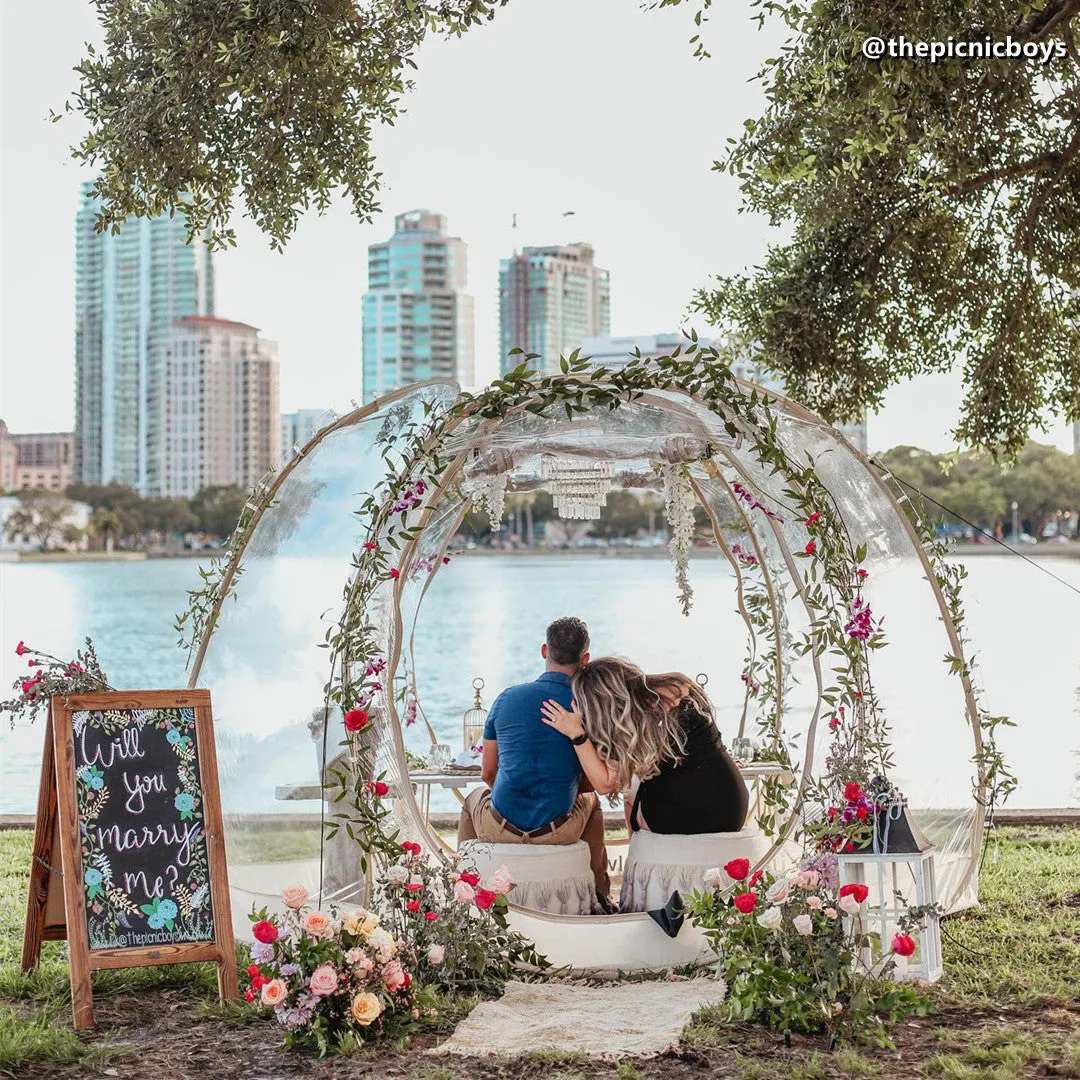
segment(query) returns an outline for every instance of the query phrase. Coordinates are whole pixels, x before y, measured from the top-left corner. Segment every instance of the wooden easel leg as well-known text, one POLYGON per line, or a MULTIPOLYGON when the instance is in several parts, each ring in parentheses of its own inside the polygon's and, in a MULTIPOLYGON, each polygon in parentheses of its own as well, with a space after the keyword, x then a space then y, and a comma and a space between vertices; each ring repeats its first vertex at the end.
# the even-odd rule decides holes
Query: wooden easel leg
POLYGON ((217 971, 217 981, 219 993, 219 998, 222 1003, 239 1000, 239 995, 235 955, 228 955, 223 950, 221 956, 216 965, 217 971))
POLYGON ((51 714, 51 709, 46 720, 42 761, 29 879, 28 898, 20 969, 25 973, 35 967, 39 960, 46 921, 46 914, 52 868, 59 865, 61 853, 53 850, 54 833, 58 810, 51 714))

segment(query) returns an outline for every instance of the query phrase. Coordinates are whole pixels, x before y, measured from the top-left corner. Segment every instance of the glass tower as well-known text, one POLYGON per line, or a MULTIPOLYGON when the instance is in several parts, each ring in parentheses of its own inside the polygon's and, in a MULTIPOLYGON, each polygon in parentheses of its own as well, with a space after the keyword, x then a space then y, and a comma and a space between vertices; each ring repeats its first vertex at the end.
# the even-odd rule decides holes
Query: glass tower
POLYGON ((542 374, 558 373, 560 357, 580 347, 585 337, 608 334, 610 330, 610 284, 608 271, 594 265, 594 249, 587 242, 561 246, 529 247, 500 262, 499 283, 500 315, 500 373, 505 374, 521 362, 521 357, 508 355, 515 346, 542 358, 536 363, 542 374))
POLYGON ((101 485, 115 482, 131 486, 144 495, 161 494, 165 453, 163 415, 165 389, 163 351, 173 321, 184 316, 213 313, 213 272, 209 249, 204 244, 187 244, 183 215, 128 219, 116 234, 94 230, 98 203, 86 181, 76 218, 76 449, 75 476, 83 483, 101 485))
POLYGON ((446 216, 426 210, 415 210, 396 216, 394 234, 388 241, 371 245, 368 254, 368 289, 362 300, 363 359, 362 364, 362 394, 369 401, 400 386, 437 377, 450 377, 469 387, 474 383, 474 310, 472 297, 464 292, 467 283, 466 244, 459 238, 447 236, 446 216))

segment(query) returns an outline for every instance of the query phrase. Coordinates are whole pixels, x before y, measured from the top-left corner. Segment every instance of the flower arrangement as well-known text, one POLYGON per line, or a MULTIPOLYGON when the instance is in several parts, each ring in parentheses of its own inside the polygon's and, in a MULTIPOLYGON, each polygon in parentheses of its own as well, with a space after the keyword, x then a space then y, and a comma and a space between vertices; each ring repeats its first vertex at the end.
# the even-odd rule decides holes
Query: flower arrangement
POLYGON ((514 882, 504 865, 484 880, 463 858, 453 862, 430 858, 417 843, 403 842, 400 857, 385 867, 377 886, 375 906, 383 924, 402 942, 402 950, 420 985, 467 992, 495 989, 507 980, 516 964, 524 963, 542 969, 549 965, 528 940, 507 926, 508 898, 514 882))
POLYGON ((689 615, 693 597, 693 589, 689 582, 688 567, 695 526, 694 513, 696 501, 686 464, 668 464, 661 467, 667 520, 671 533, 668 547, 675 564, 676 581, 679 591, 679 601, 684 615, 689 615))
POLYGON ((9 712, 12 728, 17 717, 25 717, 32 723, 40 710, 47 709, 52 694, 65 695, 112 690, 100 666, 92 640, 88 636, 83 649, 77 650, 72 660, 65 660, 28 646, 20 640, 14 651, 18 657, 25 657, 28 670, 26 674, 18 677, 13 683, 14 697, 0 702, 0 713, 9 712))
POLYGON ((401 943, 372 913, 361 911, 339 918, 334 908, 329 913, 309 908, 307 890, 296 885, 283 890, 286 912, 272 917, 264 910, 252 914, 254 942, 244 998, 270 1010, 284 1030, 286 1045, 312 1048, 320 1055, 354 1049, 364 1040, 383 1032, 386 1017, 394 1012, 419 1013, 412 976, 400 959, 401 943))
MULTIPOLYGON (((926 1013, 929 1004, 918 990, 886 980, 895 964, 891 954, 869 971, 858 962, 871 942, 861 922, 868 891, 866 885, 850 884, 838 888, 811 865, 782 878, 760 869, 751 874, 749 859, 736 859, 705 874, 706 891, 690 897, 688 915, 720 957, 716 968, 729 987, 727 1002, 732 1019, 760 1021, 774 1031, 822 1033, 833 1043, 844 1037, 888 1045, 888 1027, 905 1016, 926 1013)), ((916 949, 906 921, 892 942, 893 954, 909 957, 916 949)))

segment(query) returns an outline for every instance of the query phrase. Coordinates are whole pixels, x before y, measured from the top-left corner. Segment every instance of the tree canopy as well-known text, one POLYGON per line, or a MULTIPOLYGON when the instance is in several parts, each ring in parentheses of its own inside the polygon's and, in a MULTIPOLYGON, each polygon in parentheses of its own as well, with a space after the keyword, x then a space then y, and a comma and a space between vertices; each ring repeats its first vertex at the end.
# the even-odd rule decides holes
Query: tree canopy
POLYGON ((1017 5, 999 0, 840 3, 836 0, 776 0, 761 6, 791 29, 790 41, 760 72, 768 103, 763 115, 750 120, 717 167, 739 177, 746 210, 761 213, 791 237, 771 247, 762 265, 698 293, 697 308, 759 350, 763 365, 782 375, 791 394, 834 421, 856 419, 865 407, 880 406, 887 388, 909 377, 963 367, 965 394, 957 438, 1012 459, 1047 412, 1070 420, 1080 418, 1080 89, 1076 43, 1078 0, 1044 0, 1017 5), (869 36, 896 42, 1013 42, 1043 50, 1038 58, 863 58, 862 47, 869 36))
MULTIPOLYGON (((762 214, 789 238, 769 248, 761 266, 721 279, 696 295, 695 307, 784 380, 792 394, 833 421, 851 420, 882 403, 886 389, 907 378, 962 367, 966 392, 956 436, 964 443, 1013 459, 1047 415, 1080 419, 1080 60, 1075 39, 1080 0, 992 0, 841 3, 837 0, 751 0, 757 20, 781 19, 791 39, 760 71, 767 107, 748 121, 716 167, 740 178, 745 210, 762 214), (862 47, 870 37, 888 42, 995 42, 1036 49, 1038 57, 894 56, 867 60, 862 47)), ((285 245, 304 209, 327 207, 334 191, 344 189, 361 221, 373 217, 380 178, 371 150, 372 129, 397 118, 416 49, 428 34, 459 34, 492 16, 507 0, 96 0, 106 47, 83 60, 75 103, 92 125, 75 156, 99 168, 100 226, 116 228, 127 216, 184 210, 192 237, 206 231, 212 245, 234 242, 229 223, 237 199, 277 248, 285 245)), ((707 58, 700 32, 712 0, 696 0, 694 54, 707 58)), ((646 8, 677 6, 689 0, 646 0, 646 8)))
POLYGON ((344 188, 359 219, 367 222, 377 210, 379 179, 371 148, 372 130, 397 118, 416 49, 428 33, 458 34, 491 16, 504 0, 94 0, 105 34, 104 51, 90 50, 79 66, 75 103, 92 127, 73 155, 99 169, 94 191, 100 198, 99 227, 118 229, 126 217, 184 211, 191 238, 204 233, 215 248, 236 242, 230 223, 238 191, 246 211, 276 248, 285 245, 304 209, 326 209, 334 192, 344 188))

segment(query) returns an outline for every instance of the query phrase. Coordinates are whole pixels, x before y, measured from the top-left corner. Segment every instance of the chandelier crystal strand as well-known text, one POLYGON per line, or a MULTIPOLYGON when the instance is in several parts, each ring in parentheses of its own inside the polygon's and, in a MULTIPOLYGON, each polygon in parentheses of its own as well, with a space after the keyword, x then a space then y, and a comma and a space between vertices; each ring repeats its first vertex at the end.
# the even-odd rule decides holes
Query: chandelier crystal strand
POLYGON ((505 471, 491 474, 466 477, 462 482, 462 491, 470 497, 474 506, 484 511, 488 518, 490 527, 493 532, 500 532, 505 511, 505 501, 508 475, 505 471))
POLYGON ((554 509, 561 518, 571 520, 596 520, 600 518, 602 509, 606 503, 606 497, 611 489, 614 472, 614 463, 610 461, 591 461, 548 454, 542 458, 542 476, 547 482, 546 486, 553 498, 554 509))

